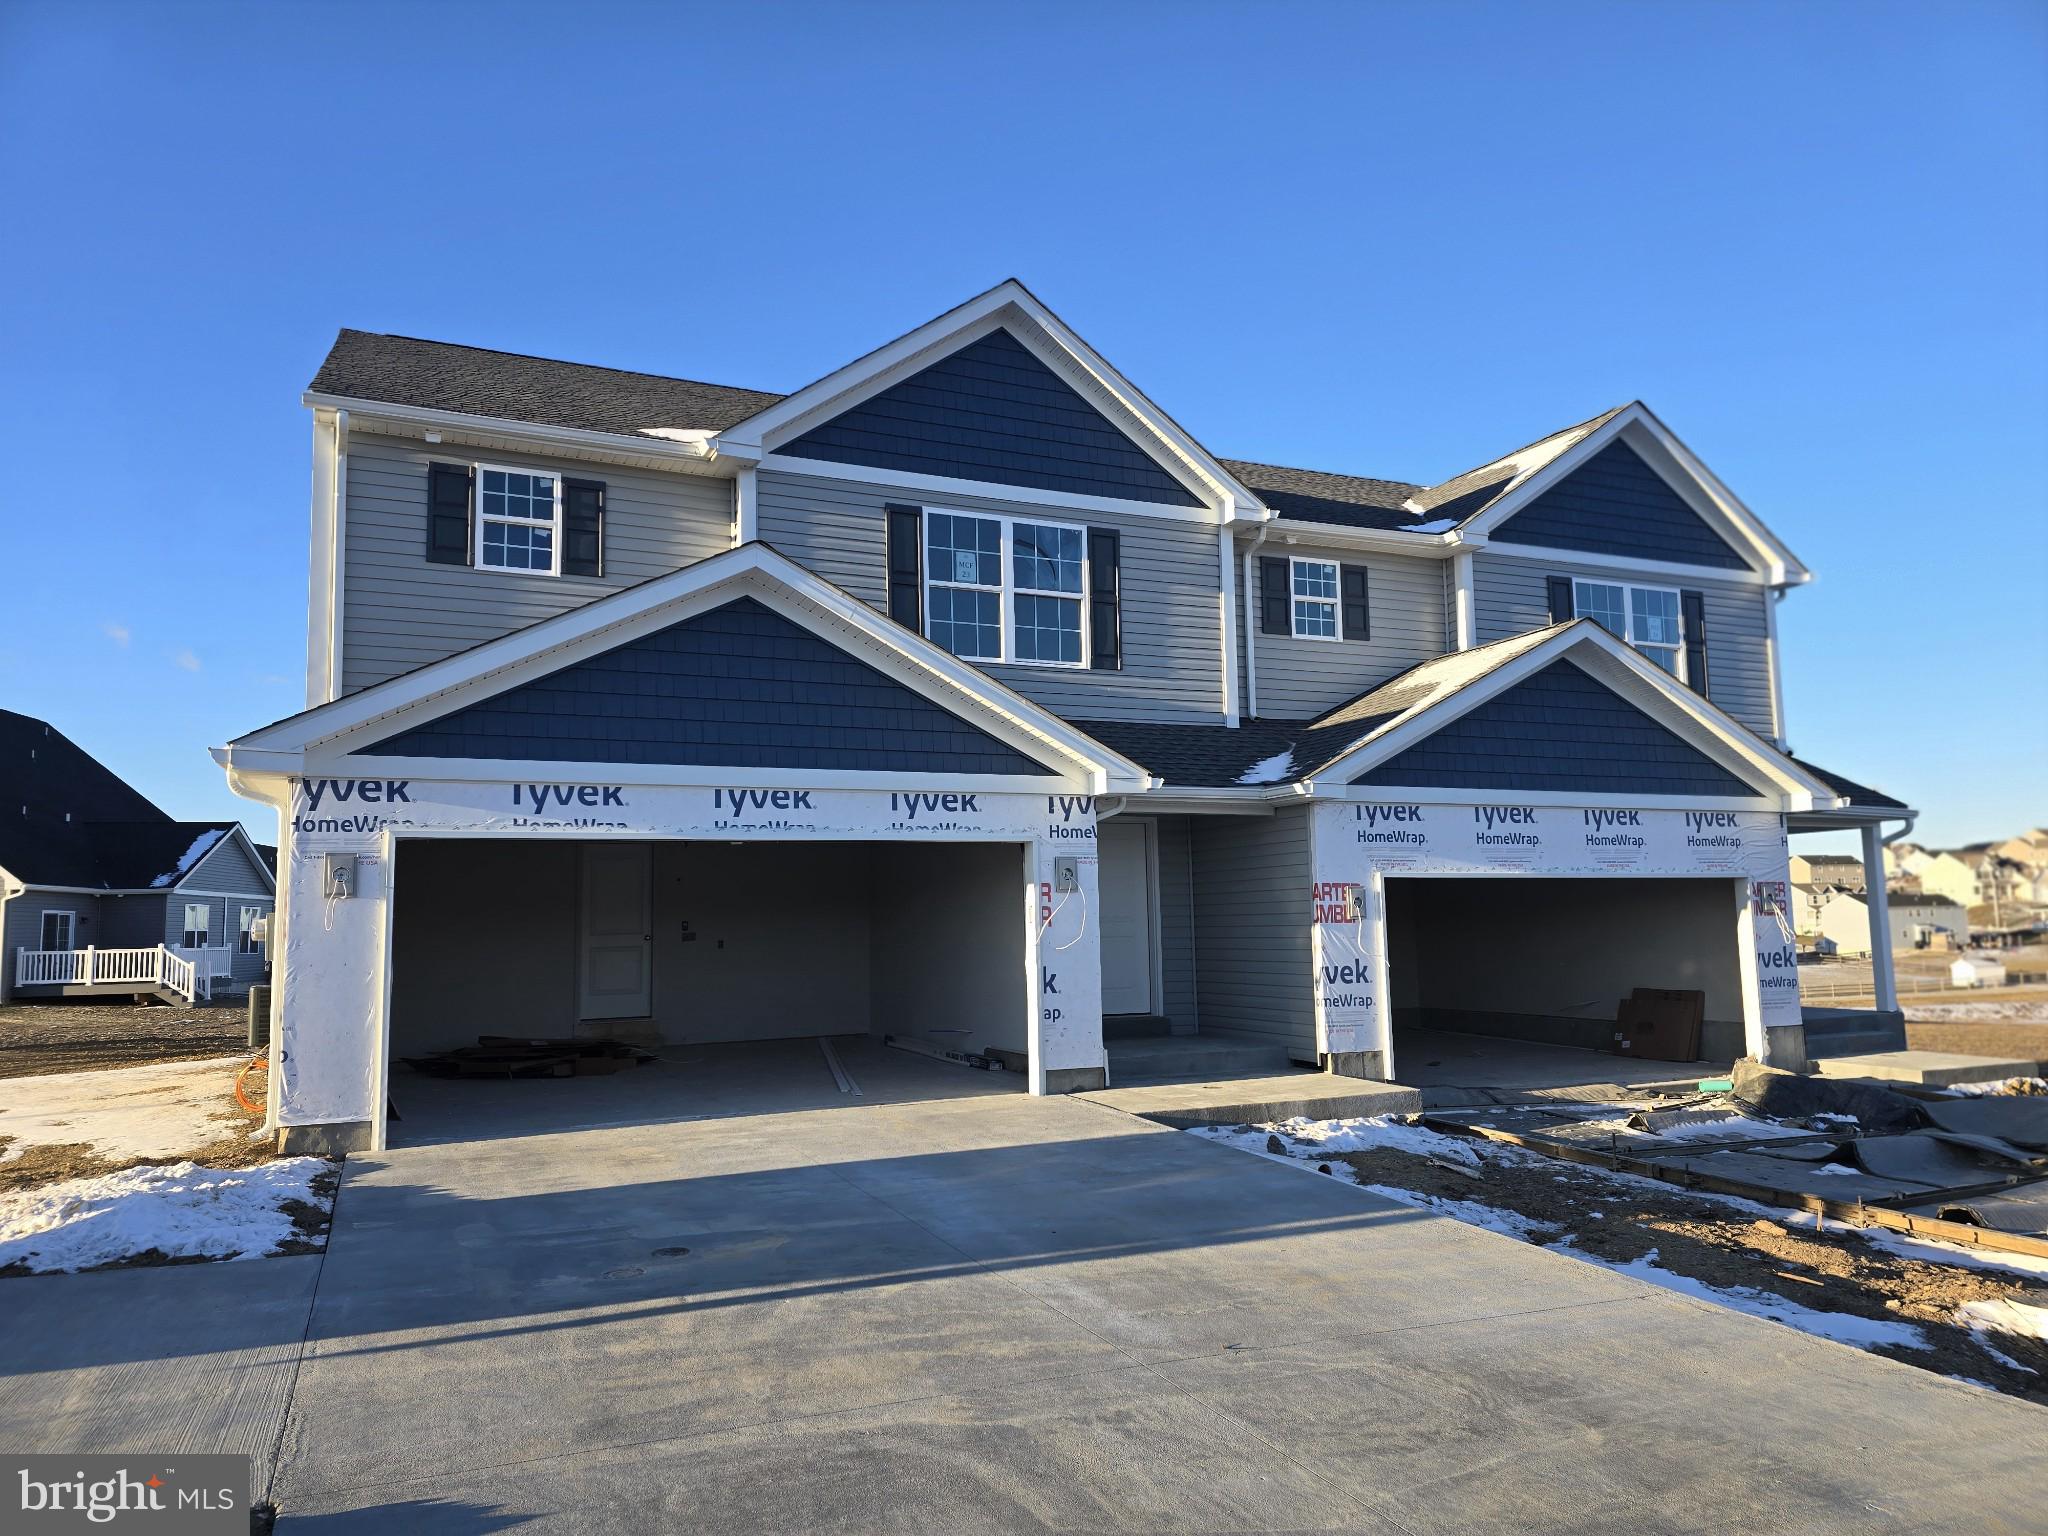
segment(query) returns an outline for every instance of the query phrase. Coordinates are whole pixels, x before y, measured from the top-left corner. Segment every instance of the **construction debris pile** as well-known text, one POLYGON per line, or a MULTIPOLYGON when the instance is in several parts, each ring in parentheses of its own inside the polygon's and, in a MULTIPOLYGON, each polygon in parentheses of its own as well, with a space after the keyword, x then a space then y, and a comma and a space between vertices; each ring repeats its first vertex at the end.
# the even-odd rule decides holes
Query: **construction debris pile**
POLYGON ((476 1045, 400 1059, 414 1071, 433 1077, 508 1079, 608 1075, 651 1062, 658 1058, 641 1048, 619 1041, 540 1039, 482 1035, 476 1045))

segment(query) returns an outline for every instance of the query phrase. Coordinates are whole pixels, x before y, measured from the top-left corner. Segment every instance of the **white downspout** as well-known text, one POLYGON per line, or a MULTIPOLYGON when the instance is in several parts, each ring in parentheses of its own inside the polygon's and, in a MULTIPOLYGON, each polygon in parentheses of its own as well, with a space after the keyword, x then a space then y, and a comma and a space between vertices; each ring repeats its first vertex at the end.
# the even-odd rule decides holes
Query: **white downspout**
POLYGON ((1252 718, 1258 718, 1258 702, 1255 637, 1260 625, 1250 610, 1251 596, 1257 589, 1254 584, 1254 558, 1270 533, 1270 524, 1262 525, 1243 555, 1243 585, 1245 614, 1244 645, 1246 668, 1244 713, 1252 718))
POLYGON ((343 409, 336 412, 334 429, 335 451, 333 498, 334 547, 331 571, 332 589, 329 608, 331 632, 329 650, 330 668, 326 697, 330 701, 341 696, 343 674, 343 605, 345 592, 346 536, 346 494, 348 466, 349 411, 343 409))
POLYGON ((1781 672, 1781 653, 1778 633, 1777 608, 1790 589, 1780 586, 1768 589, 1766 605, 1767 641, 1770 693, 1775 743, 1781 751, 1789 752, 1784 714, 1781 672))
POLYGON ((1227 727, 1236 728, 1240 723, 1240 714, 1237 677, 1237 603, 1235 573, 1233 523, 1227 519, 1218 527, 1219 575, 1222 610, 1220 615, 1223 713, 1227 727))
POLYGON ((1476 597, 1474 579, 1474 555, 1468 550, 1460 550, 1452 556, 1455 649, 1459 651, 1471 650, 1476 644, 1476 597))

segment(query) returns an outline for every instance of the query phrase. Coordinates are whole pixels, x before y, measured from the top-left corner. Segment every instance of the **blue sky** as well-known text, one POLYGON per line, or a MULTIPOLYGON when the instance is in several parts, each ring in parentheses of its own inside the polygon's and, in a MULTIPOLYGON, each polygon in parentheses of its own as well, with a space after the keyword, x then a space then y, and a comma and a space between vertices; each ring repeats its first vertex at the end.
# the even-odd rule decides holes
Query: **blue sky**
POLYGON ((343 324, 772 389, 794 388, 1008 275, 1018 275, 1218 454, 1430 482, 1631 397, 1643 397, 1819 574, 1781 610, 1794 748, 1925 807, 1922 836, 1962 842, 2048 821, 2048 686, 2040 673, 2048 570, 2048 10, 2036 4, 1222 4, 605 6, 12 4, 0 16, 0 438, 0 705, 47 717, 181 817, 262 815, 229 794, 204 749, 302 704, 310 422, 297 397, 343 324))

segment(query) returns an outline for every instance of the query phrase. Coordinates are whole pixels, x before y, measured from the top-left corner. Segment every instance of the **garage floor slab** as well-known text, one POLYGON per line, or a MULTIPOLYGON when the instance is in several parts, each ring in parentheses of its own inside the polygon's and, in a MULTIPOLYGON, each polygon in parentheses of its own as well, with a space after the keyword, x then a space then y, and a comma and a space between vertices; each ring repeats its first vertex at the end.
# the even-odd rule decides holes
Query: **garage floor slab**
POLYGON ((1936 1527, 1964 1509, 1980 1529, 2031 1518, 2033 1492, 2003 1473, 2048 1427, 2042 1411, 1711 1306, 1078 1099, 919 1094, 917 1066, 870 1063, 875 1103, 807 1109, 807 1084, 764 1112, 418 1146, 350 1159, 275 1485, 290 1529, 447 1531, 848 1530, 1870 1531, 1936 1527))
POLYGON ((1646 1088, 1653 1085, 1694 1084, 1702 1078, 1727 1075, 1730 1063, 1655 1061, 1549 1044, 1405 1026, 1394 1033, 1394 1072, 1398 1082, 1420 1089, 1429 1108, 1447 1108, 1496 1101, 1501 1095, 1544 1094, 1599 1088, 1646 1088))

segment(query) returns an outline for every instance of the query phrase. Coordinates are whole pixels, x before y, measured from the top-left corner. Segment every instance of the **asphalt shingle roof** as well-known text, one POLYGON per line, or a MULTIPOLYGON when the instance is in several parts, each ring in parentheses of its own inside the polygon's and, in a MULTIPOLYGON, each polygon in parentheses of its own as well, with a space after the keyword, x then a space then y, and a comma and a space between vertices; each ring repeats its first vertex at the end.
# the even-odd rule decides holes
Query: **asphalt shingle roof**
POLYGON ((1408 527, 1421 520, 1403 509, 1404 501, 1425 488, 1402 482, 1227 459, 1218 461, 1243 484, 1257 493, 1273 510, 1290 519, 1347 526, 1385 529, 1408 527))
POLYGON ((1853 806, 1878 809, 1908 809, 1905 803, 1797 756, 1786 754, 1793 763, 1821 780, 1838 794, 1848 799, 1853 806))
POLYGON ((167 874, 178 875, 180 863, 211 833, 201 857, 234 823, 179 822, 172 819, 48 723, 31 717, 0 709, 0 867, 29 885, 113 889, 149 888, 167 874))
POLYGON ((722 431, 783 398, 778 394, 407 337, 343 329, 309 387, 315 393, 635 437, 652 428, 722 431))

